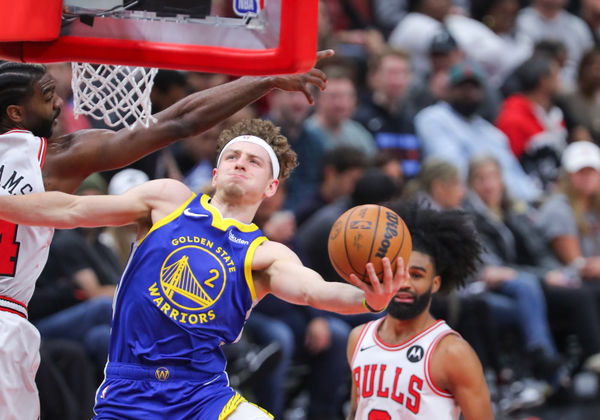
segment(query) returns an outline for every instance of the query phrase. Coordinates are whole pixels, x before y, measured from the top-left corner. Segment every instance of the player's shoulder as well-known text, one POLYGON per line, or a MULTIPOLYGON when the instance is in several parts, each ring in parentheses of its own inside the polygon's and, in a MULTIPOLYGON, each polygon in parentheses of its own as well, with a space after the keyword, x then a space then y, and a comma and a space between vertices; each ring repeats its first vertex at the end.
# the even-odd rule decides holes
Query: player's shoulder
POLYGON ((347 346, 347 356, 349 363, 353 356, 354 352, 363 331, 367 326, 369 324, 367 323, 356 326, 352 329, 349 335, 347 346))
POLYGON ((449 367, 458 367, 467 365, 478 359, 476 354, 470 345, 466 340, 456 333, 452 332, 447 334, 440 339, 435 348, 432 355, 432 363, 438 364, 439 363, 449 367))
POLYGON ((266 260, 270 261, 278 259, 291 259, 295 261, 299 260, 297 256, 290 248, 283 244, 279 242, 267 240, 260 244, 256 250, 254 258, 253 266, 258 265, 259 261, 266 260))

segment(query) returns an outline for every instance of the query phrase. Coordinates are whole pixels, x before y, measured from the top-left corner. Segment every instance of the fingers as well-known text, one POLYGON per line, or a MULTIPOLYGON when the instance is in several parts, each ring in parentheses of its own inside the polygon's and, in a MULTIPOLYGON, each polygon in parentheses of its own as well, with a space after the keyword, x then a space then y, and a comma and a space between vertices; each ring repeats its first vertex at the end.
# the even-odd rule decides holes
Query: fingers
POLYGON ((367 263, 366 268, 367 273, 374 292, 379 294, 382 290, 382 286, 380 281, 376 274, 375 269, 372 263, 367 263))
POLYGON ((303 93, 307 100, 310 105, 314 105, 314 100, 312 95, 308 89, 307 90, 306 86, 302 85, 301 88, 302 93, 303 93))
POLYGON ((349 277, 347 280, 348 282, 366 292, 368 291, 368 286, 354 274, 350 273, 349 277))
POLYGON ((396 271, 393 278, 393 280, 391 283, 393 291, 397 291, 408 278, 409 276, 407 267, 405 267, 404 262, 402 257, 399 257, 396 262, 396 271))
POLYGON ((326 77, 325 73, 318 69, 314 68, 309 71, 307 75, 308 77, 308 82, 313 84, 317 86, 320 90, 324 90, 326 87, 327 79, 327 75, 326 77))
POLYGON ((327 58, 332 56, 335 54, 334 50, 330 49, 326 49, 328 50, 322 50, 317 52, 317 62, 325 58, 327 58))

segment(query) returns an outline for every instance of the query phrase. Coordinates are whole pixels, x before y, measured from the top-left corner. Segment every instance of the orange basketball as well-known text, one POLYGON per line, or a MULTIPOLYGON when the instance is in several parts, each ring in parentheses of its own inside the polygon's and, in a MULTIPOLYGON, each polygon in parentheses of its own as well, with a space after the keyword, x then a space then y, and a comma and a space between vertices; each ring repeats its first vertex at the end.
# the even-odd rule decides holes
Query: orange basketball
POLYGON ((350 273, 354 273, 361 280, 369 282, 365 266, 367 262, 373 263, 376 273, 381 280, 383 273, 381 259, 387 256, 391 262, 394 271, 398 256, 401 256, 407 265, 412 248, 411 236, 406 225, 399 215, 387 208, 379 205, 368 204, 351 208, 340 216, 334 224, 330 232, 328 242, 328 250, 330 261, 339 275, 348 280, 350 273))

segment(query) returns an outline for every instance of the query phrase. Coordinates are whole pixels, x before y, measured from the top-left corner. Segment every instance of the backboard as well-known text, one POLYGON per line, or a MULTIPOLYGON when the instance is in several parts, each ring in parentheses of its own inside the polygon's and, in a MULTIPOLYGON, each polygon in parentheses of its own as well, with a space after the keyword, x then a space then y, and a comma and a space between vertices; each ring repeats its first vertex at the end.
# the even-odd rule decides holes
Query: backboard
POLYGON ((1 16, 10 16, 0 27, 0 58, 16 61, 44 63, 66 61, 224 73, 234 75, 261 75, 303 72, 311 68, 316 58, 318 0, 63 0, 20 0, 0 3, 1 16))

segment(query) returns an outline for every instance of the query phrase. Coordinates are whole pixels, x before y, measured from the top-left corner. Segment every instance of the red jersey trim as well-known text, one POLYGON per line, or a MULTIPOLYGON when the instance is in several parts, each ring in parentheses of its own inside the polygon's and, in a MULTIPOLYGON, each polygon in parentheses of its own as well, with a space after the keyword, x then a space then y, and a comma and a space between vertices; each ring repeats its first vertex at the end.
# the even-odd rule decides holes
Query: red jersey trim
POLYGON ((46 138, 42 137, 40 137, 40 147, 38 153, 38 160, 40 163, 40 167, 42 168, 44 163, 47 146, 47 142, 46 138))
MULTIPOLYGON (((412 337, 400 344, 394 346, 388 345, 382 341, 378 335, 378 325, 375 329, 373 336, 374 342, 382 349, 388 351, 396 351, 401 350, 411 345, 436 329, 445 324, 444 320, 438 320, 428 328, 412 337)), ((383 317, 382 319, 379 321, 383 321, 383 317)))
POLYGON ((3 296, 0 296, 0 311, 4 311, 16 314, 26 319, 27 319, 27 309, 26 305, 21 302, 11 298, 3 296))
POLYGON ((0 302, 3 300, 11 302, 20 306, 24 309, 27 310, 27 306, 23 303, 14 299, 4 296, 0 296, 0 302))
POLYGON ((21 312, 17 311, 7 308, 0 306, 0 311, 2 311, 12 313, 17 315, 25 319, 27 319, 27 317, 23 314, 21 312))
POLYGON ((356 358, 357 354, 357 349, 359 348, 367 333, 370 325, 376 321, 372 321, 363 325, 358 340, 357 340, 353 349, 351 362, 350 367, 354 366, 354 362, 356 358))
POLYGON ((450 398, 454 398, 452 394, 439 388, 434 382, 431 376, 431 357, 437 345, 441 339, 450 334, 454 334, 460 336, 456 331, 452 330, 446 330, 439 334, 428 348, 425 358, 424 369, 424 375, 426 379, 427 384, 433 392, 437 395, 441 397, 450 398))

